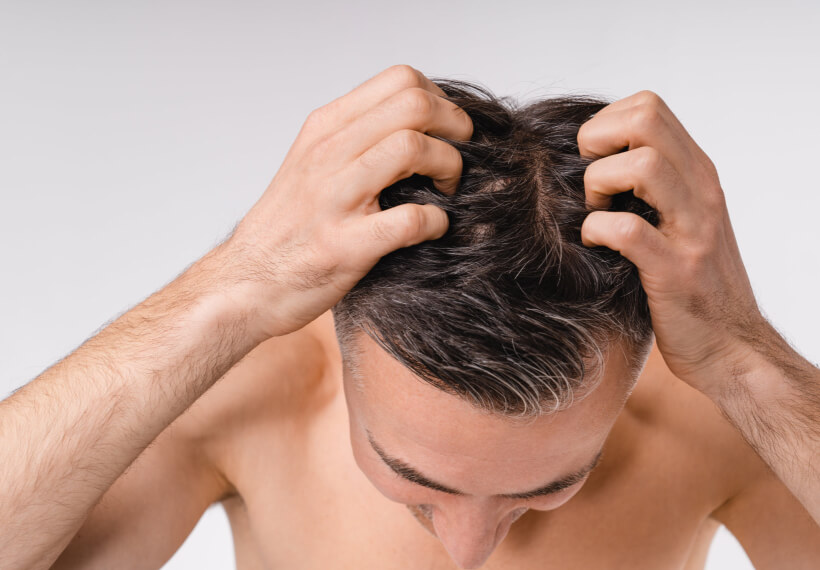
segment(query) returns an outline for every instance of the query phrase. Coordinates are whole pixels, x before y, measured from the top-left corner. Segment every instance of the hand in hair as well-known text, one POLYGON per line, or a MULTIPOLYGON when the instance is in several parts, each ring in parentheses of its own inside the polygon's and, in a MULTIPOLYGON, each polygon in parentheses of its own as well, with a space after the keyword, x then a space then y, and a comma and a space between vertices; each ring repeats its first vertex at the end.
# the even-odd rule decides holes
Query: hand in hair
POLYGON ((588 246, 602 245, 619 252, 637 266, 648 301, 657 345, 672 373, 711 397, 820 523, 820 371, 795 352, 761 314, 739 252, 716 168, 657 94, 643 91, 608 105, 580 127, 577 137, 581 156, 597 159, 588 166, 583 179, 588 205, 606 208, 613 195, 630 190, 658 211, 660 223, 655 227, 631 212, 591 211, 582 225, 582 242, 588 246))
POLYGON ((581 156, 598 159, 587 167, 583 178, 588 205, 607 208, 613 195, 630 190, 658 211, 660 221, 656 228, 633 213, 596 211, 587 217, 582 227, 582 241, 589 246, 603 245, 619 252, 638 266, 642 284, 647 294, 657 343, 670 369, 680 378, 707 392, 712 388, 727 358, 744 349, 744 337, 762 321, 729 220, 723 192, 713 163, 694 141, 660 97, 650 91, 643 91, 606 106, 581 127, 577 136, 581 156))
POLYGON ((443 210, 433 205, 407 204, 381 212, 378 199, 382 189, 415 173, 431 177, 440 191, 453 195, 462 170, 461 156, 453 146, 428 134, 455 140, 470 140, 473 126, 468 114, 443 98, 444 92, 420 72, 406 65, 394 65, 343 96, 311 113, 267 190, 239 224, 222 257, 222 283, 242 282, 251 284, 252 312, 260 317, 256 325, 261 337, 277 336, 297 330, 334 305, 385 253, 444 235, 449 219, 443 210))

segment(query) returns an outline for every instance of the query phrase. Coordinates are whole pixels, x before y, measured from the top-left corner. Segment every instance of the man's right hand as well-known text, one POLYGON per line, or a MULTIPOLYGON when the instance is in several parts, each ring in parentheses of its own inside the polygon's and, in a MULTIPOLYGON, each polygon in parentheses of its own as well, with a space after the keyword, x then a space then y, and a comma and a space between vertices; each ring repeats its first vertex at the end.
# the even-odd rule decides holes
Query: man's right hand
POLYGON ((312 113, 270 186, 237 227, 232 236, 162 288, 112 322, 0 404, 0 568, 49 568, 64 551, 102 496, 146 447, 227 371, 265 338, 295 331, 335 304, 383 255, 398 248, 441 236, 447 229, 447 214, 430 205, 404 205, 381 212, 377 197, 383 188, 414 173, 430 176, 442 192, 452 193, 461 175, 461 158, 454 147, 425 133, 453 140, 470 138, 473 125, 465 112, 443 98, 444 93, 420 73, 405 65, 390 68, 343 97, 312 113))
POLYGON ((302 327, 338 302, 384 255, 396 249, 443 236, 448 226, 447 213, 433 205, 404 204, 381 212, 378 199, 382 189, 414 173, 430 176, 441 193, 454 193, 463 168, 460 154, 452 145, 427 135, 435 135, 452 140, 470 140, 473 123, 463 110, 443 98, 446 94, 420 72, 406 65, 392 66, 338 99, 311 112, 268 188, 240 223, 216 256, 224 286, 238 285, 240 307, 252 316, 249 326, 260 339, 286 334, 302 327))

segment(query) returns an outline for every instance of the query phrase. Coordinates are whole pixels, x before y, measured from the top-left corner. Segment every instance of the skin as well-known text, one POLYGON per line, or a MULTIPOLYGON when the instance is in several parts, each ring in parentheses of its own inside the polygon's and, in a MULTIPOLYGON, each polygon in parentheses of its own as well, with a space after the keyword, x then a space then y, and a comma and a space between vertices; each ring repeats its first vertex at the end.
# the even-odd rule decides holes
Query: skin
MULTIPOLYGON (((473 129, 468 115, 444 99, 439 88, 410 66, 393 66, 310 115, 269 187, 225 241, 184 271, 178 278, 102 329, 72 353, 0 403, 0 522, 0 566, 7 568, 48 568, 62 555, 66 566, 96 555, 119 563, 117 548, 152 566, 196 520, 202 506, 231 495, 225 491, 233 481, 254 479, 227 459, 214 468, 229 451, 206 453, 203 446, 214 438, 205 425, 224 427, 224 421, 254 427, 253 413, 182 422, 165 445, 156 442, 203 395, 217 393, 228 403, 233 393, 211 389, 222 376, 238 397, 242 378, 229 372, 264 343, 296 333, 325 314, 385 253, 443 235, 447 228, 446 214, 433 206, 408 204, 380 212, 377 197, 382 188, 413 173, 431 176, 442 193, 455 193, 462 165, 458 151, 432 134, 452 140, 469 140, 473 129), (128 479, 150 496, 151 483, 189 481, 186 498, 155 503, 173 522, 171 532, 159 532, 139 516, 141 505, 116 494, 120 508, 103 507, 104 526, 93 514, 104 495, 126 476, 136 459, 155 446, 165 461, 151 461, 145 479, 128 479), (138 520, 131 536, 150 537, 154 555, 117 534, 117 521, 138 520), (109 548, 87 549, 86 535, 102 545, 110 537, 109 548)), ((715 167, 655 93, 641 92, 611 104, 582 126, 577 137, 581 154, 597 158, 584 177, 588 200, 594 204, 629 188, 659 210, 661 223, 656 229, 630 213, 592 212, 583 224, 583 243, 614 249, 637 264, 649 301, 658 349, 669 372, 708 399, 728 419, 815 521, 820 521, 820 371, 794 351, 760 315, 739 254, 715 167)), ((331 415, 310 415, 324 400, 307 389, 314 382, 333 395, 333 373, 304 372, 266 377, 273 399, 256 397, 246 402, 267 403, 267 417, 283 423, 250 455, 261 461, 258 450, 275 441, 280 447, 303 426, 335 425, 331 415)), ((723 492, 729 518, 752 513, 769 483, 762 477, 747 481, 747 492, 723 492)), ((483 557, 445 515, 437 515, 453 553, 470 563, 483 557)), ((332 345, 323 341, 321 348, 290 352, 279 343, 270 363, 300 356, 299 362, 330 366, 328 359, 304 359, 333 352, 332 345)), ((391 544, 415 558, 425 553, 437 564, 433 548, 413 541, 391 544)), ((454 480, 474 497, 507 490, 454 480)), ((297 456, 314 448, 304 445, 278 457, 277 466, 295 465, 297 456)), ((247 529, 260 502, 240 493, 248 510, 247 529)), ((624 511, 601 503, 592 518, 624 511)), ((780 514, 784 521, 801 519, 793 507, 780 514)), ((482 526, 501 528, 488 509, 482 526)), ((588 555, 591 548, 575 543, 575 557, 588 555)), ((572 545, 569 539, 552 545, 555 554, 572 545)), ((314 523, 330 517, 327 509, 315 512, 314 523)), ((306 470, 288 489, 307 484, 306 470)), ((294 505, 290 519, 296 529, 300 505, 294 505)), ((799 525, 808 546, 817 542, 799 525)), ((348 503, 350 513, 368 503, 348 503)), ((286 479, 288 468, 270 469, 286 479)), ((624 523, 610 525, 611 537, 624 523)), ((302 555, 321 556, 321 548, 302 555)), ((614 496, 629 496, 622 487, 614 496)))
MULTIPOLYGON (((105 495, 54 568, 158 567, 178 548, 208 505, 220 502, 230 519, 238 568, 374 568, 398 570, 414 567, 450 570, 479 563, 453 551, 459 538, 485 552, 491 548, 477 540, 479 528, 507 525, 501 512, 521 508, 488 495, 527 490, 559 475, 553 452, 563 450, 561 472, 585 462, 604 436, 601 462, 560 507, 551 509, 566 496, 538 501, 512 524, 481 567, 490 570, 559 568, 702 569, 710 541, 721 521, 738 537, 757 569, 813 569, 820 554, 820 532, 805 510, 707 398, 672 375, 655 346, 611 429, 603 428, 608 418, 582 418, 570 408, 538 431, 485 414, 413 378, 367 338, 362 338, 366 355, 343 361, 329 312, 297 332, 263 342, 159 436, 105 495), (360 428, 365 417, 374 436, 391 453, 438 481, 471 493, 470 497, 453 496, 400 480, 371 449, 360 428), (378 382, 390 380, 382 392, 358 391, 350 370, 357 364, 378 382), (556 439, 555 429, 579 442, 597 440, 583 453, 556 439), (522 457, 504 443, 514 442, 548 464, 522 457), (522 473, 505 462, 531 463, 540 473, 522 473), (440 537, 425 512, 447 527, 440 537), (446 422, 431 411, 448 413, 446 422), (480 458, 481 477, 473 471, 480 458), (366 399, 379 399, 375 408, 366 399), (440 426, 447 434, 432 433, 440 426), (468 454, 449 453, 467 448, 468 454)), ((598 407, 593 395, 578 406, 598 407)), ((619 407, 609 398, 600 398, 606 407, 619 407)), ((600 389, 621 392, 617 387, 603 383, 600 389)), ((622 377, 609 367, 608 378, 622 377)))
POLYGON ((411 372, 389 356, 371 339, 361 333, 355 342, 359 353, 354 361, 357 381, 346 366, 345 391, 349 411, 352 447, 357 464, 376 488, 390 500, 408 505, 423 525, 441 540, 450 556, 462 568, 479 568, 508 533, 511 524, 528 510, 549 511, 562 506, 580 490, 587 477, 559 492, 533 498, 510 498, 502 495, 526 493, 579 472, 594 463, 637 377, 630 370, 621 346, 610 351, 600 385, 590 395, 564 411, 527 420, 513 420, 477 409, 464 400, 419 381, 411 372), (432 489, 403 479, 388 467, 369 441, 373 439, 381 449, 410 465, 430 479, 458 491, 459 495, 432 489))
POLYGON ((578 135, 579 153, 597 160, 588 167, 583 180, 588 204, 607 206, 612 196, 629 188, 659 212, 660 222, 657 228, 633 213, 597 211, 587 216, 582 228, 582 242, 589 246, 603 245, 619 252, 637 265, 642 284, 647 294, 657 345, 672 373, 713 400, 753 447, 802 502, 820 525, 820 370, 797 353, 763 317, 757 305, 733 232, 716 167, 657 94, 644 91, 610 104, 580 128, 578 135))

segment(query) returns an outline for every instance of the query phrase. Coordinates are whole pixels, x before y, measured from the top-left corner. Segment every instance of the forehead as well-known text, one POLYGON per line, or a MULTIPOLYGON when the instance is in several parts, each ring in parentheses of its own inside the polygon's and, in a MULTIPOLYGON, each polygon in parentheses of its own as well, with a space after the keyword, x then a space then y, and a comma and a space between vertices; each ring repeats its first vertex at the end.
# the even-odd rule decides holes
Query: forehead
POLYGON ((367 430, 389 452, 419 468, 452 481, 468 481, 461 486, 473 485, 472 489, 510 489, 510 480, 515 480, 523 490, 535 486, 553 473, 556 477, 587 464, 601 448, 620 410, 632 384, 627 360, 620 350, 609 350, 599 386, 581 400, 561 412, 524 420, 514 420, 476 408, 466 400, 442 391, 417 377, 365 334, 355 336, 355 345, 345 359, 345 389, 353 430, 362 434, 367 430))

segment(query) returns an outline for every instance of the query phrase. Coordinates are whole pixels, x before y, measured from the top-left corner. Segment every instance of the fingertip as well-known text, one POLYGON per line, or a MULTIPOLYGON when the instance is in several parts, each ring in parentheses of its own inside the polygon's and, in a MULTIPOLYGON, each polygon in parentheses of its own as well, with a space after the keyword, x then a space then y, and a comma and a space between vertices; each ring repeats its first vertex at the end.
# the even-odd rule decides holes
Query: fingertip
POLYGON ((431 204, 426 204, 421 207, 426 208, 429 214, 428 218, 429 222, 429 237, 425 239, 437 239, 443 236, 449 228, 449 217, 446 211, 439 207, 431 204))
POLYGON ((453 196, 456 192, 458 184, 458 180, 452 179, 434 179, 433 183, 436 188, 437 189, 444 194, 449 196, 453 196))
POLYGON ((443 236, 449 225, 449 219, 447 213, 437 206, 429 204, 405 203, 372 215, 370 225, 371 233, 375 235, 380 243, 379 247, 382 255, 399 248, 412 246, 428 240, 437 239, 443 236))
POLYGON ((594 237, 595 231, 595 217, 598 212, 592 212, 587 215, 581 227, 581 236, 583 245, 590 247, 601 245, 594 237))

